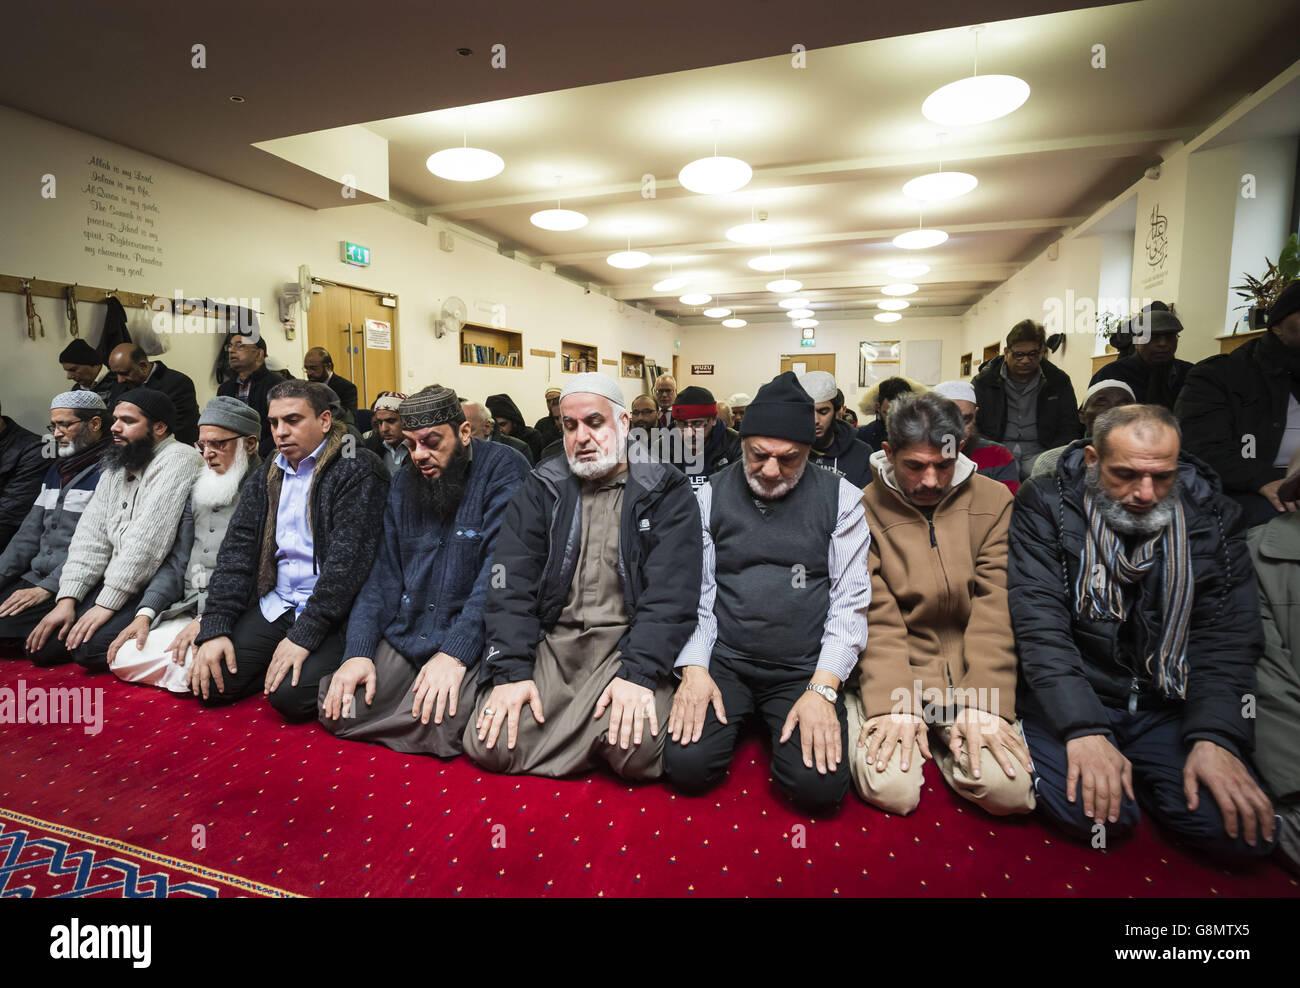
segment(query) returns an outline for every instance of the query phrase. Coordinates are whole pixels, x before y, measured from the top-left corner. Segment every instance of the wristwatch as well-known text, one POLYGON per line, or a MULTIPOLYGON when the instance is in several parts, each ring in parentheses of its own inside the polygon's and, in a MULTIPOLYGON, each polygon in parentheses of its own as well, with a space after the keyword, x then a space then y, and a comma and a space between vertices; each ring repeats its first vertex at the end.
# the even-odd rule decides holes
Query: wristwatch
POLYGON ((822 684, 809 683, 806 687, 805 692, 811 691, 819 694, 830 703, 835 704, 837 700, 837 691, 829 686, 822 684))

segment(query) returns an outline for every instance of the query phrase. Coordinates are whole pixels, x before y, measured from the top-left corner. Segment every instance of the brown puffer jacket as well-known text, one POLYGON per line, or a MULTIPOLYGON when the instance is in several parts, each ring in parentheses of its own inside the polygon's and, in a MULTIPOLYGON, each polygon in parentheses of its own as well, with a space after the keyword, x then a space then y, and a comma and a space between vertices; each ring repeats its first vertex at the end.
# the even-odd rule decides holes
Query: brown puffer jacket
POLYGON ((978 474, 974 464, 964 456, 959 457, 952 488, 928 518, 901 495, 884 450, 875 452, 870 461, 876 481, 865 488, 863 504, 872 536, 869 549, 872 596, 868 618, 868 642, 859 665, 863 702, 868 718, 896 711, 924 715, 925 708, 977 706, 1013 721, 1015 715, 1016 655, 1007 602, 1008 536, 1013 500, 1005 485, 978 474))

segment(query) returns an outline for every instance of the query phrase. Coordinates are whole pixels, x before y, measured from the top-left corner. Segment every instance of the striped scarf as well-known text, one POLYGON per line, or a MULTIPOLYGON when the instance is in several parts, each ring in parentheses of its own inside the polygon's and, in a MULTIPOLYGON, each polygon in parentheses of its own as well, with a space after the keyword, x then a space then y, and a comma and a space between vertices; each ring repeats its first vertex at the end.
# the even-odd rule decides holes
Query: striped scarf
POLYGON ((1181 499, 1175 498, 1173 516, 1169 525, 1139 545, 1131 557, 1126 553, 1122 539, 1106 522, 1092 494, 1085 491, 1085 509, 1088 531, 1075 590, 1078 611, 1090 620, 1125 620, 1125 609, 1122 586, 1137 583, 1155 564, 1159 555, 1163 558, 1163 631, 1156 649, 1145 657, 1145 668, 1165 697, 1185 699, 1187 670, 1186 655, 1193 594, 1192 575, 1185 519, 1181 499))

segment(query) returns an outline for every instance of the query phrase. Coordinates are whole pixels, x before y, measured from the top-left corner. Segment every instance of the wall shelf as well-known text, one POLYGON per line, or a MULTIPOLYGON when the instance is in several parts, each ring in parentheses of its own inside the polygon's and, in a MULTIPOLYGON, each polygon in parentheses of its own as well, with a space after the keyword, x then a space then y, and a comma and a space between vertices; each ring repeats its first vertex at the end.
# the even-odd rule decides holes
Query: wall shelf
POLYGON ((598 371, 599 366, 597 347, 591 345, 572 341, 561 340, 560 355, 562 373, 577 373, 598 371))
POLYGON ((643 370, 645 363, 645 355, 623 351, 621 355, 620 365, 622 377, 640 380, 643 376, 643 370))
POLYGON ((516 369, 522 368, 523 345, 521 333, 473 324, 465 324, 460 331, 461 359, 461 366, 489 366, 516 369))

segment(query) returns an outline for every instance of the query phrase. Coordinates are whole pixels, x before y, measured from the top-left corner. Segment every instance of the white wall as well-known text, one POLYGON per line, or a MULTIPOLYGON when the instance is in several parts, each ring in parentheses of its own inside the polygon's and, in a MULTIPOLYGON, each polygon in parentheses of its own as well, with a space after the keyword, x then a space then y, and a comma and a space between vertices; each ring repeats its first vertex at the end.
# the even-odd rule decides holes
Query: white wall
POLYGON ((735 330, 720 326, 680 326, 679 388, 695 384, 709 389, 719 400, 740 391, 751 395, 779 372, 781 354, 835 354, 836 380, 845 395, 846 403, 855 408, 862 389, 857 386, 859 343, 871 340, 942 340, 942 375, 945 380, 958 377, 962 335, 962 317, 910 318, 905 314, 899 322, 881 324, 871 319, 822 320, 816 331, 817 346, 805 350, 798 345, 802 333, 787 321, 753 323, 735 330), (690 372, 692 364, 714 364, 714 376, 693 376, 690 372))
MULTIPOLYGON (((298 264, 307 263, 315 276, 398 295, 399 389, 410 392, 436 380, 478 400, 493 392, 510 392, 529 422, 545 414, 543 394, 549 381, 563 383, 557 360, 529 356, 533 347, 558 352, 561 337, 598 345, 601 358, 617 359, 623 347, 667 365, 676 327, 629 306, 620 314, 617 302, 505 257, 459 236, 453 253, 438 249, 439 227, 421 225, 381 205, 358 205, 315 211, 199 174, 62 126, 0 106, 0 230, 0 273, 167 296, 259 298, 269 353, 284 360, 298 377, 308 335, 301 325, 295 340, 286 340, 277 318, 277 295, 284 282, 296 280, 298 264), (149 176, 161 264, 146 266, 88 254, 86 234, 107 232, 87 224, 91 157, 98 155, 125 172, 149 176), (505 326, 524 335, 524 368, 460 367, 458 338, 435 339, 432 329, 444 296, 461 296, 474 319, 477 300, 505 305, 505 326), (339 261, 340 240, 358 242, 373 249, 370 268, 354 268, 339 261), (55 198, 42 198, 45 174, 56 177, 55 198), (144 269, 131 274, 108 271, 109 264, 144 269)), ((31 429, 44 426, 50 397, 68 386, 56 357, 69 340, 62 299, 36 299, 46 330, 45 339, 27 340, 22 296, 0 292, 0 326, 7 344, 0 393, 6 412, 31 429)), ((170 348, 160 359, 193 377, 201 403, 216 392, 210 372, 224 329, 210 319, 206 333, 169 335, 170 348)), ((82 337, 94 344, 100 336, 105 307, 83 303, 78 309, 82 337)), ((151 324, 153 312, 128 309, 128 324, 133 331, 151 324)), ((629 398, 640 391, 639 381, 622 381, 629 398)))

